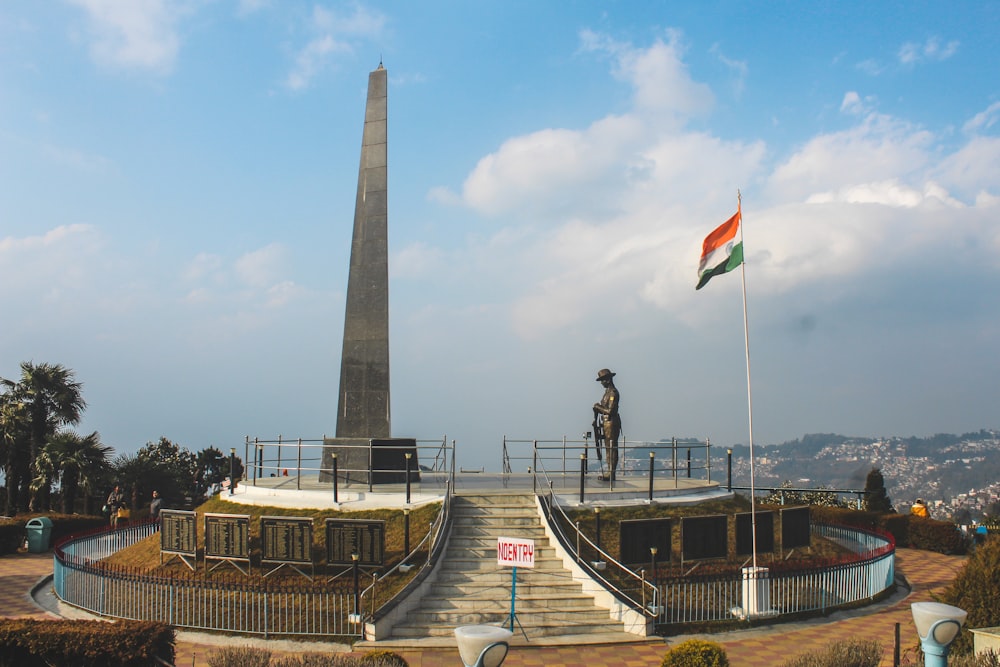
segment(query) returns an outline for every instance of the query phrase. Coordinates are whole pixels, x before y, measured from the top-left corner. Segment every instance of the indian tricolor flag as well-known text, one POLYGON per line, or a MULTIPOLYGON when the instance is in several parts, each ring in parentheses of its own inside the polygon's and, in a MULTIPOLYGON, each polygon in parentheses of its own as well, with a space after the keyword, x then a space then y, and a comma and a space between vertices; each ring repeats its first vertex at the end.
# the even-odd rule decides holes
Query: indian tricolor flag
POLYGON ((739 206, 737 212, 729 219, 708 235, 703 242, 703 249, 698 269, 699 280, 696 290, 705 286, 712 277, 726 273, 738 267, 743 261, 743 252, 742 237, 738 238, 741 221, 741 211, 739 206))

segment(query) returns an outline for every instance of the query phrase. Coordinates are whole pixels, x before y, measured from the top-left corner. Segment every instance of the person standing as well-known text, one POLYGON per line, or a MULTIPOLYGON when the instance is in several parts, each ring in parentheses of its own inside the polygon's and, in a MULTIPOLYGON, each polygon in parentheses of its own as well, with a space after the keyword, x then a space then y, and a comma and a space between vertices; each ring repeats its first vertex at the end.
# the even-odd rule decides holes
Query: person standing
POLYGON ((593 409, 596 415, 600 415, 600 422, 599 426, 602 430, 605 449, 605 458, 608 469, 607 474, 598 478, 603 481, 615 481, 618 459, 618 442, 621 431, 621 419, 619 413, 620 394, 613 382, 613 378, 616 374, 605 368, 598 371, 596 381, 600 382, 604 388, 604 393, 600 401, 594 404, 593 409))
POLYGON ((106 504, 109 514, 109 521, 112 528, 116 528, 118 523, 119 513, 119 509, 124 506, 124 495, 119 485, 116 484, 110 493, 107 499, 106 504))
POLYGON ((154 520, 158 521, 160 512, 162 505, 162 499, 157 490, 152 490, 152 499, 150 503, 150 517, 154 520))
POLYGON ((929 517, 929 511, 927 505, 921 498, 917 498, 913 505, 911 507, 911 514, 918 517, 927 518, 929 517))

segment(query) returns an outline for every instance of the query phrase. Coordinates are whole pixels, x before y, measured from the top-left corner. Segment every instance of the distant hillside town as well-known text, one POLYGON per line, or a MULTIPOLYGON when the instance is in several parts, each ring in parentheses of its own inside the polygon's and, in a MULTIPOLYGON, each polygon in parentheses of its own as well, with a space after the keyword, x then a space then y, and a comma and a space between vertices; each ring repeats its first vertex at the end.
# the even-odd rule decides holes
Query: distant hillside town
MULTIPOLYGON (((834 434, 812 434, 778 445, 755 447, 755 484, 757 488, 789 486, 804 488, 864 489, 867 474, 874 468, 881 470, 889 496, 897 511, 905 513, 918 497, 928 502, 933 518, 946 519, 980 520, 984 515, 994 517, 1000 514, 1000 432, 992 429, 962 435, 940 434, 929 437, 851 437, 834 434)), ((736 445, 733 449, 733 485, 749 486, 749 447, 736 445)), ((725 481, 726 454, 713 447, 713 465, 723 472, 712 477, 725 481)))

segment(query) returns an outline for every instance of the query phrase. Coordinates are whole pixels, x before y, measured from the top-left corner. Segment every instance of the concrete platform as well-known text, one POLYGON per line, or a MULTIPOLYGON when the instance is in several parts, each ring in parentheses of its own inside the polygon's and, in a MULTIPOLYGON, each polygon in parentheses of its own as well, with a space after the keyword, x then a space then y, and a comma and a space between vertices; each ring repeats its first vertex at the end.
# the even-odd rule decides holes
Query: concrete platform
MULTIPOLYGON (((454 475, 454 495, 515 494, 549 489, 563 507, 622 506, 641 504, 694 504, 712 499, 727 499, 735 495, 715 482, 685 478, 655 477, 651 502, 648 477, 637 475, 624 475, 613 483, 599 481, 595 471, 584 478, 583 496, 581 500, 579 475, 565 474, 546 478, 526 473, 461 472, 454 475)), ((442 500, 451 476, 444 472, 421 471, 421 482, 411 484, 408 504, 405 484, 366 485, 338 483, 336 503, 332 483, 319 483, 317 475, 270 477, 240 483, 232 494, 223 491, 222 499, 237 503, 290 508, 331 509, 343 511, 413 507, 442 500)))

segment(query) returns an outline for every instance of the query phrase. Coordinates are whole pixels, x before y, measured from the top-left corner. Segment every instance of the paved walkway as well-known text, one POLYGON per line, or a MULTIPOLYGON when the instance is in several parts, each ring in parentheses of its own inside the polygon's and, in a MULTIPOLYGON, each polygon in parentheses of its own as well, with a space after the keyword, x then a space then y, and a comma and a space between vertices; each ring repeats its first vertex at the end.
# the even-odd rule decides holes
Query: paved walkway
MULTIPOLYGON (((823 648, 832 642, 850 639, 877 639, 886 650, 882 666, 891 665, 895 623, 900 623, 903 654, 911 657, 918 641, 910 612, 910 603, 931 599, 931 595, 944 589, 963 565, 965 558, 899 548, 897 552, 897 572, 905 576, 913 588, 909 595, 897 594, 892 601, 865 609, 834 614, 829 617, 802 623, 772 625, 767 628, 699 636, 723 644, 733 667, 773 667, 789 657, 823 648)), ((675 636, 663 641, 587 646, 514 647, 504 663, 506 667, 656 667, 669 646, 691 637, 675 636)), ((52 554, 19 554, 0 557, 0 617, 54 618, 35 603, 30 591, 52 572, 52 554)), ((220 639, 179 632, 176 656, 176 667, 207 667, 210 654, 219 648, 220 639)), ((457 649, 434 649, 417 651, 399 650, 412 667, 461 666, 457 649)), ((307 650, 314 652, 332 652, 345 650, 341 645, 309 644, 307 650)), ((292 646, 284 642, 272 642, 276 655, 295 651, 292 646)), ((240 645, 251 643, 240 638, 240 645)), ((43 587, 38 594, 48 594, 43 587)))

